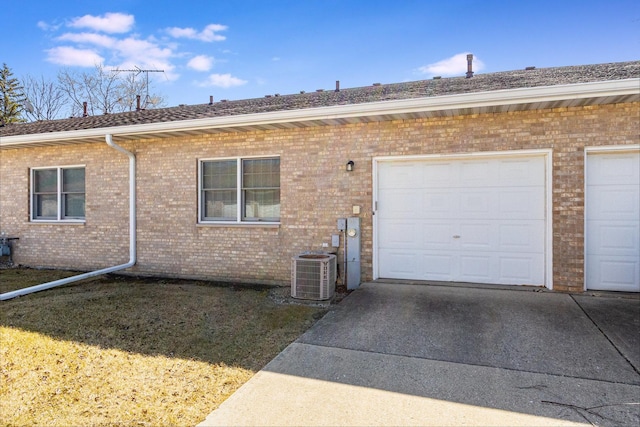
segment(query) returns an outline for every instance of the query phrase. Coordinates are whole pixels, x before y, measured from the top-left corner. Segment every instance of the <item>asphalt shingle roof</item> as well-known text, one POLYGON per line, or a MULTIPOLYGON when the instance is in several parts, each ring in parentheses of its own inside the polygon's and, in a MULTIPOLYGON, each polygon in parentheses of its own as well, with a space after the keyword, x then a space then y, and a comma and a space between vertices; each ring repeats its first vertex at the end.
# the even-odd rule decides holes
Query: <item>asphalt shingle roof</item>
POLYGON ((511 89, 618 80, 640 77, 640 61, 522 70, 481 74, 477 74, 471 78, 461 77, 434 79, 392 84, 375 85, 364 87, 319 91, 289 95, 275 95, 267 97, 242 100, 215 102, 211 104, 188 105, 175 107, 47 121, 6 125, 0 128, 0 136, 23 135, 132 125, 270 112, 354 104, 359 104, 382 101, 418 98, 511 89))

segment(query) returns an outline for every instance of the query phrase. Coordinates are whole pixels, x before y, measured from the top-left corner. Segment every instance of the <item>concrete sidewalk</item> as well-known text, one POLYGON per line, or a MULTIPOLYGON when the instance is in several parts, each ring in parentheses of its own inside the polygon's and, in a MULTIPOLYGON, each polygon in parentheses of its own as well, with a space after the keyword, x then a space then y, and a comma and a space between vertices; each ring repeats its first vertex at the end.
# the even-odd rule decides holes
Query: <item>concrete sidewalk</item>
POLYGON ((561 425, 640 425, 640 300, 636 297, 570 295, 546 292, 534 292, 517 288, 507 290, 476 287, 366 283, 350 295, 266 366, 208 417, 200 426, 261 425, 334 425, 338 426, 407 425, 457 426, 464 425, 554 426, 561 425))

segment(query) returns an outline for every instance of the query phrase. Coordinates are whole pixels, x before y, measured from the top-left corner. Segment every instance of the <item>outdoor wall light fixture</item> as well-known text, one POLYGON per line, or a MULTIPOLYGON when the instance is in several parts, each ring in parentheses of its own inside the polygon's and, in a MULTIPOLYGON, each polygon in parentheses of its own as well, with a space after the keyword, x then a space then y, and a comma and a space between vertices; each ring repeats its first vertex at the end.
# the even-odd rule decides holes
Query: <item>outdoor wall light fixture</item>
POLYGON ((346 171, 350 172, 353 171, 354 167, 354 162, 351 160, 349 160, 346 164, 346 171))

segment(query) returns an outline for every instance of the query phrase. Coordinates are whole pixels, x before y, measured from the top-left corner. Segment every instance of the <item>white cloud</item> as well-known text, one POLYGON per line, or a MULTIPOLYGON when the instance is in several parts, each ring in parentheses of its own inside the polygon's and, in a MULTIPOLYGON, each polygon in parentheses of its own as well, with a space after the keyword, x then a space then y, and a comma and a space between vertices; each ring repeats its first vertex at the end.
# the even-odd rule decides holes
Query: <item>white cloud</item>
POLYGON ((117 41, 114 46, 118 56, 122 57, 124 60, 128 60, 152 62, 155 60, 165 60, 169 58, 173 55, 173 51, 171 49, 162 47, 156 43, 146 40, 139 39, 134 37, 130 37, 117 41))
POLYGON ((138 67, 145 69, 163 69, 166 80, 176 80, 180 76, 172 72, 175 68, 170 59, 176 55, 172 49, 163 47, 156 42, 130 37, 120 39, 93 33, 66 33, 59 37, 58 40, 77 43, 77 46, 60 46, 47 50, 47 61, 67 66, 91 67, 102 65, 109 69, 134 69, 138 67), (106 65, 104 56, 108 56, 110 64, 106 65), (92 45, 96 48, 84 48, 83 45, 92 45))
POLYGON ((197 83, 198 86, 205 87, 210 87, 212 86, 226 88, 244 85, 247 81, 232 76, 228 73, 226 74, 213 74, 209 75, 208 79, 202 82, 197 83))
POLYGON ((86 44, 91 44, 99 46, 108 48, 113 47, 117 40, 112 37, 100 34, 92 33, 66 33, 57 38, 58 40, 69 41, 77 43, 86 44))
MULTIPOLYGON (((421 67, 418 70, 422 73, 437 76, 452 76, 465 74, 467 70, 467 56, 468 52, 463 52, 446 59, 421 67)), ((473 63, 473 71, 476 72, 481 71, 484 67, 484 63, 474 56, 473 63)))
POLYGON ((67 66, 73 66, 92 67, 103 63, 104 59, 95 51, 88 49, 80 49, 68 46, 60 46, 47 50, 47 61, 57 64, 67 66))
POLYGON ((183 38, 194 39, 206 42, 221 41, 225 40, 227 37, 217 34, 217 32, 224 31, 228 28, 227 26, 218 24, 209 24, 200 32, 190 27, 186 28, 173 27, 165 29, 173 38, 183 38))
POLYGON ((170 60, 176 55, 173 50, 169 48, 165 48, 152 41, 139 39, 134 37, 131 37, 120 40, 118 39, 110 51, 113 60, 120 61, 118 65, 112 68, 127 69, 134 69, 137 67, 144 69, 163 70, 164 78, 168 80, 177 80, 180 76, 172 71, 176 68, 170 60))
POLYGON ((198 55, 190 60, 187 64, 188 67, 193 69, 197 71, 209 71, 212 67, 214 62, 214 58, 209 56, 203 55, 198 55))
POLYGON ((200 39, 204 41, 222 41, 226 39, 226 37, 214 33, 224 31, 229 27, 223 25, 217 24, 209 24, 200 34, 200 39))
POLYGON ((37 25, 37 27, 44 31, 55 31, 60 28, 60 24, 51 24, 44 21, 38 21, 36 25, 37 25))
POLYGON ((132 33, 136 17, 122 13, 106 13, 101 15, 86 15, 67 20, 64 26, 56 26, 52 23, 41 21, 37 25, 42 31, 52 32, 54 46, 45 51, 47 61, 60 65, 76 67, 92 67, 99 65, 108 70, 162 70, 163 72, 149 76, 160 81, 176 81, 182 76, 176 71, 178 67, 199 72, 206 72, 207 77, 194 83, 202 87, 213 87, 228 88, 245 85, 247 81, 229 74, 210 74, 211 69, 226 61, 217 59, 210 55, 191 50, 182 50, 189 42, 184 39, 207 42, 221 41, 227 39, 221 33, 229 27, 219 24, 211 24, 199 29, 175 27, 163 30, 172 36, 159 38, 149 35, 132 33))
POLYGON ((129 32, 132 28, 135 20, 133 15, 118 13, 106 13, 102 16, 85 15, 81 17, 77 17, 72 19, 68 26, 75 28, 88 28, 97 31, 109 33, 124 33, 129 32))

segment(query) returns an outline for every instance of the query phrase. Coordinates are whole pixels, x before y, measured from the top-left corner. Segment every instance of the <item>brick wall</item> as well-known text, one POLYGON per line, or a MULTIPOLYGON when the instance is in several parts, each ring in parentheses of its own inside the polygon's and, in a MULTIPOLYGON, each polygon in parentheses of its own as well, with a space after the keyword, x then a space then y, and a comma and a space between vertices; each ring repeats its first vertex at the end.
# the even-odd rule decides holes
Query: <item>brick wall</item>
MULTIPOLYGON (((360 205, 362 222, 362 280, 372 279, 372 158, 380 156, 463 153, 512 150, 553 149, 553 262, 554 289, 564 291, 582 291, 584 278, 584 146, 639 144, 638 125, 640 103, 494 114, 489 114, 283 130, 228 133, 166 139, 152 139, 120 143, 137 155, 138 263, 131 271, 143 274, 282 284, 290 281, 290 258, 301 251, 318 250, 336 233, 336 218, 352 216, 352 206, 360 205), (197 225, 197 161, 208 158, 257 155, 279 155, 281 159, 281 225, 277 227, 241 227, 197 225), (355 171, 344 172, 347 160, 355 161, 355 171)), ((0 150, 0 230, 20 238, 16 245, 14 261, 25 265, 72 268, 87 270, 125 263, 128 259, 128 158, 103 144, 79 144, 55 147, 0 150), (54 224, 29 223, 29 168, 35 167, 75 165, 86 164, 86 223, 82 225, 54 224)))

